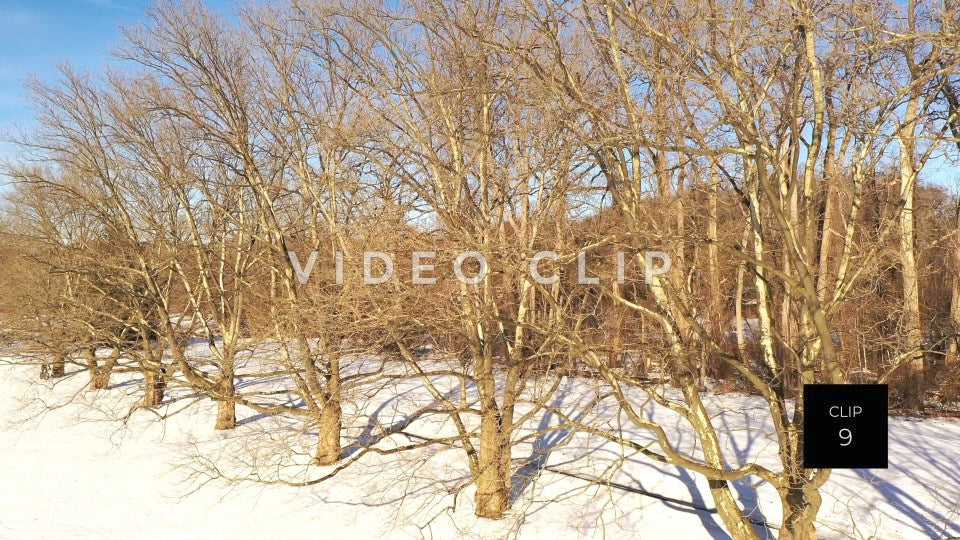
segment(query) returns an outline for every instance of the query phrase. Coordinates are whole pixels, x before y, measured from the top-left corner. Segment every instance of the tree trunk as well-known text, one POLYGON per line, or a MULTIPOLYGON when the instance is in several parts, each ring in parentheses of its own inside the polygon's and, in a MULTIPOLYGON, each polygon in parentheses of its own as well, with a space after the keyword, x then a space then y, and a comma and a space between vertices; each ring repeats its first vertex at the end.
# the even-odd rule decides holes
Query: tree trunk
POLYGON ((313 463, 319 465, 328 465, 338 462, 341 456, 341 447, 340 436, 342 428, 342 412, 339 388, 339 359, 334 355, 328 354, 329 361, 326 393, 319 417, 319 422, 317 452, 313 463))
POLYGON ((509 506, 508 491, 505 487, 509 480, 502 468, 503 460, 499 416, 496 408, 485 410, 481 422, 480 445, 478 458, 479 470, 475 480, 476 486, 476 516, 492 519, 500 519, 509 506))
MULTIPOLYGON (((955 274, 953 278, 951 308, 952 336, 947 345, 946 363, 947 367, 952 367, 957 365, 960 357, 960 266, 955 266, 955 274)), ((960 248, 958 248, 955 257, 960 265, 960 248)))
MULTIPOLYGON (((954 233, 953 261, 952 292, 950 317, 953 335, 947 344, 946 364, 949 369, 956 367, 960 358, 960 235, 960 198, 958 198, 955 211, 956 229, 954 233)), ((944 86, 944 91, 949 107, 951 121, 950 126, 958 150, 960 150, 960 117, 957 116, 960 111, 960 101, 954 88, 948 81, 944 86)))
MULTIPOLYGON (((916 260, 914 234, 914 204, 915 184, 917 173, 913 161, 912 133, 898 137, 901 154, 900 180, 901 202, 902 207, 900 215, 900 257, 903 293, 903 317, 906 339, 905 347, 911 351, 907 359, 904 394, 904 406, 910 409, 922 409, 923 395, 924 354, 922 350, 923 342, 920 315, 919 282, 916 260)), ((908 112, 915 109, 912 99, 908 107, 908 112)))
MULTIPOLYGON (((708 277, 710 298, 708 311, 709 323, 709 331, 713 339, 720 339, 724 330, 722 316, 725 310, 719 270, 717 241, 718 243, 718 197, 719 185, 718 166, 715 160, 711 164, 710 182, 708 194, 708 212, 707 237, 711 240, 707 247, 708 253, 708 277)), ((703 364, 710 363, 709 370, 714 377, 718 377, 719 373, 717 362, 712 361, 708 346, 704 343, 701 349, 705 356, 703 364)))
POLYGON ((214 430, 225 430, 234 429, 236 425, 236 411, 235 402, 233 399, 235 389, 234 372, 234 360, 232 352, 228 347, 224 351, 221 361, 221 378, 219 382, 217 405, 218 403, 218 410, 216 422, 214 430))
POLYGON ((739 263, 737 272, 734 308, 735 310, 735 342, 741 361, 747 361, 747 350, 744 332, 743 301, 744 286, 746 267, 746 263, 739 263))
POLYGON ((144 406, 150 408, 158 407, 162 404, 164 397, 166 383, 164 379, 165 373, 165 368, 161 367, 158 369, 147 368, 143 370, 145 384, 144 397, 144 406))
POLYGON ((821 497, 817 489, 809 484, 793 484, 781 492, 781 500, 784 518, 778 538, 782 540, 816 540, 817 536, 815 525, 815 520, 821 504, 821 497))
POLYGON ((232 398, 234 391, 234 379, 231 373, 230 377, 225 375, 221 378, 218 391, 220 395, 217 401, 218 409, 215 427, 216 430, 225 430, 234 429, 236 425, 236 420, 235 403, 232 398))
POLYGON ((84 357, 87 364, 89 380, 89 387, 92 389, 98 389, 99 373, 99 367, 97 363, 96 352, 96 348, 91 346, 84 350, 84 357))
POLYGON ((953 241, 952 264, 953 270, 951 308, 950 312, 951 328, 953 335, 948 342, 947 348, 946 363, 948 368, 952 368, 958 364, 958 356, 960 356, 960 325, 960 199, 958 199, 958 204, 956 213, 957 225, 953 241))
POLYGON ((112 370, 119 358, 121 352, 119 348, 115 348, 106 362, 98 368, 97 378, 92 381, 92 387, 95 389, 107 389, 109 386, 110 377, 112 370))
MULTIPOLYGON (((692 374, 688 372, 678 377, 685 400, 690 410, 689 420, 699 437, 705 463, 719 469, 724 467, 721 447, 708 413, 693 382, 692 374)), ((759 540, 759 536, 738 505, 728 482, 724 480, 709 480, 710 491, 719 515, 727 531, 737 540, 759 540)))
POLYGON ((109 388, 110 372, 106 367, 100 369, 100 370, 96 376, 91 382, 91 389, 105 389, 109 388))
POLYGON ((317 450, 314 463, 318 465, 330 465, 336 463, 341 457, 340 434, 342 426, 340 401, 330 398, 321 409, 319 420, 319 428, 317 450))
POLYGON ((66 353, 58 353, 49 365, 49 378, 60 378, 65 376, 66 353))

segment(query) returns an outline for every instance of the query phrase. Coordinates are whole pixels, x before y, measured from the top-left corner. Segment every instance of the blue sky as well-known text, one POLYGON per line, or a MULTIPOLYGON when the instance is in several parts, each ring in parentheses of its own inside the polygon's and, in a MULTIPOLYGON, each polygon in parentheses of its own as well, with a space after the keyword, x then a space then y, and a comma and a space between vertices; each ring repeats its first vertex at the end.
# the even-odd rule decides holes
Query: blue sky
MULTIPOLYGON (((105 66, 111 50, 121 43, 120 25, 132 25, 145 17, 144 10, 153 0, 0 0, 0 139, 11 130, 14 125, 29 127, 32 114, 23 86, 24 79, 31 74, 47 79, 55 78, 57 65, 65 61, 79 68, 100 71, 105 66)), ((228 5, 228 0, 220 0, 207 3, 222 9, 228 5)), ((7 154, 8 148, 0 141, 0 159, 7 154)))

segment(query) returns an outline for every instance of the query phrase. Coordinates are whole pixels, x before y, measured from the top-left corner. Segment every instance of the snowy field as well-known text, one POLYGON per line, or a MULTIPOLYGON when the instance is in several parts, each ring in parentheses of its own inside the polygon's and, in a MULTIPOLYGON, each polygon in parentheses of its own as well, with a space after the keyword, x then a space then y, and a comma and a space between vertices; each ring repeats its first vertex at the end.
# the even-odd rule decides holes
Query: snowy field
MULTIPOLYGON (((554 415, 542 413, 529 423, 530 437, 515 449, 514 505, 508 517, 496 522, 476 519, 462 451, 438 446, 397 454, 367 454, 328 480, 299 488, 288 483, 319 478, 332 470, 307 465, 316 436, 300 420, 259 414, 238 406, 238 428, 230 433, 212 430, 216 404, 178 389, 170 392, 169 403, 156 412, 133 408, 142 393, 136 372, 114 374, 108 391, 83 391, 87 376, 75 366, 68 367, 69 376, 54 383, 36 381, 37 368, 0 361, 0 538, 257 538, 262 537, 311 538, 664 538, 724 538, 704 479, 623 451, 610 442, 562 429, 554 415), (588 480, 602 478, 611 486, 588 480)), ((960 536, 960 421, 890 419, 890 469, 835 471, 825 489, 818 527, 823 538, 939 538, 960 536)), ((432 401, 412 380, 399 380, 356 391, 345 413, 344 446, 351 440, 368 441, 432 401)), ((708 398, 710 408, 720 412, 730 456, 776 466, 775 446, 762 404, 752 396, 726 395, 708 398)), ((614 431, 618 412, 611 402, 588 408, 596 393, 594 381, 565 379, 552 405, 614 431)), ((768 486, 752 479, 735 483, 741 503, 772 537, 780 519, 779 502, 768 486)), ((431 436, 449 433, 451 428, 438 415, 425 417, 376 444, 383 448, 418 440, 405 434, 431 436)), ((678 425, 669 412, 648 404, 644 410, 668 427, 678 425)), ((670 435, 689 450, 689 435, 675 428, 670 435)), ((650 440, 649 434, 623 426, 634 441, 650 440)), ((237 389, 248 392, 253 383, 241 377, 237 389)), ((452 382, 437 378, 436 383, 453 390, 452 382)))

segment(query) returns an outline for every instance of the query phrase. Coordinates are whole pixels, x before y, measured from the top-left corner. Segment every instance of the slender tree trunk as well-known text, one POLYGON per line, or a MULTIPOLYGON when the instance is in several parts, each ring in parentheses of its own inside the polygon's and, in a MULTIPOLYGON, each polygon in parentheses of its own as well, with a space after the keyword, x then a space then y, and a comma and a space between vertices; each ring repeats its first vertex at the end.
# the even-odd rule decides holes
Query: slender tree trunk
MULTIPOLYGON (((954 233, 952 291, 950 316, 953 335, 947 346, 946 363, 949 369, 957 366, 960 359, 960 198, 958 198, 955 213, 956 228, 954 233)), ((960 119, 957 115, 960 111, 960 101, 953 86, 948 81, 944 86, 944 93, 948 103, 951 116, 950 128, 958 150, 960 150, 960 119)))
POLYGON ((144 385, 145 383, 144 396, 144 407, 153 408, 160 406, 164 399, 166 383, 165 378, 165 369, 162 364, 162 352, 156 354, 150 343, 145 341, 143 355, 149 360, 143 363, 144 385))
MULTIPOLYGON (((707 247, 708 255, 709 311, 709 330, 714 339, 718 339, 722 334, 723 328, 722 315, 725 311, 719 270, 717 242, 718 228, 718 197, 719 185, 718 166, 716 162, 712 160, 711 165, 708 205, 707 237, 711 240, 707 247)), ((704 355, 703 364, 709 364, 709 371, 714 377, 718 376, 719 369, 706 344, 703 344, 702 349, 704 355)))
MULTIPOLYGON (((916 160, 916 138, 917 118, 922 89, 918 86, 911 91, 904 108, 903 120, 895 135, 900 150, 900 247, 899 251, 901 267, 903 294, 902 324, 906 338, 905 347, 907 351, 903 406, 915 410, 923 409, 924 359, 920 307, 918 269, 917 269, 914 233, 915 224, 914 205, 915 188, 919 170, 916 160)), ((913 41, 906 43, 905 59, 912 76, 915 77, 915 58, 918 52, 913 41)), ((916 31, 916 15, 917 1, 909 0, 906 7, 908 29, 916 31)))
POLYGON ((736 281, 735 301, 734 305, 735 311, 735 340, 738 353, 741 359, 746 360, 747 356, 747 351, 744 333, 743 300, 744 286, 746 267, 746 263, 739 263, 737 272, 736 281))
MULTIPOLYGON (((763 363, 770 371, 772 377, 779 378, 781 374, 774 350, 773 317, 771 313, 772 301, 764 269, 757 264, 754 268, 754 284, 756 291, 756 301, 759 330, 759 342, 761 347, 763 363)), ((760 182, 756 182, 749 194, 751 213, 752 235, 752 243, 753 254, 757 261, 765 261, 765 237, 763 229, 758 190, 760 182)), ((764 174, 760 168, 766 166, 760 163, 757 167, 757 175, 764 174)))
MULTIPOLYGON (((532 362, 532 358, 520 356, 524 353, 518 352, 519 361, 514 361, 508 372, 499 420, 500 451, 500 478, 502 485, 501 489, 507 500, 505 509, 510 506, 509 496, 511 489, 512 463, 512 436, 514 428, 514 415, 521 375, 521 366, 529 366, 532 362)), ((523 330, 517 329, 522 334, 523 330)))
POLYGON ((833 235, 833 215, 835 210, 839 179, 835 173, 835 160, 830 157, 833 144, 832 136, 827 150, 828 156, 825 160, 825 176, 824 183, 825 187, 823 204, 819 251, 818 256, 817 289, 821 304, 827 300, 828 284, 832 283, 831 264, 831 243, 833 235))
MULTIPOLYGON (((953 335, 947 345, 946 364, 949 368, 957 365, 960 358, 960 266, 955 267, 955 275, 953 276, 951 310, 951 319, 953 335)), ((955 250, 954 265, 960 265, 960 247, 955 250)))
POLYGON ((952 256, 952 265, 953 269, 952 282, 952 292, 950 316, 952 331, 954 334, 948 342, 946 360, 947 367, 951 368, 957 365, 960 354, 960 323, 960 199, 958 199, 957 216, 957 227, 954 233, 952 256))
MULTIPOLYGON (((912 133, 898 137, 901 153, 900 187, 901 195, 900 232, 900 257, 903 293, 903 321, 906 337, 906 347, 912 351, 907 359, 906 372, 906 385, 904 391, 904 405, 912 410, 922 408, 924 366, 923 339, 920 314, 919 283, 914 240, 914 204, 915 184, 917 172, 914 167, 913 156, 912 133)), ((916 109, 908 104, 908 111, 916 109)))
MULTIPOLYGON (((676 381, 682 392, 688 411, 685 416, 699 439, 704 462, 713 468, 722 469, 726 467, 720 442, 710 416, 700 396, 692 367, 687 360, 679 332, 664 318, 660 320, 671 342, 671 352, 669 358, 671 365, 672 379, 676 381)), ((709 486, 713 500, 726 529, 735 538, 739 540, 759 539, 759 537, 739 506, 728 482, 724 480, 711 480, 709 486)), ((663 311, 668 302, 667 296, 659 279, 653 276, 650 288, 657 303, 663 311)))

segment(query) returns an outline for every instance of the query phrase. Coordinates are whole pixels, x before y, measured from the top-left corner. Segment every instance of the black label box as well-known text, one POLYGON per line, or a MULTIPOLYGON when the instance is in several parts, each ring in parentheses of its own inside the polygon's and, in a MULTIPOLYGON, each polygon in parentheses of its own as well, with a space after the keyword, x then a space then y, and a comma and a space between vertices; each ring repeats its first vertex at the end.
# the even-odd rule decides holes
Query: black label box
POLYGON ((888 468, 888 386, 879 384, 804 384, 803 407, 804 411, 803 424, 804 468, 888 468))

